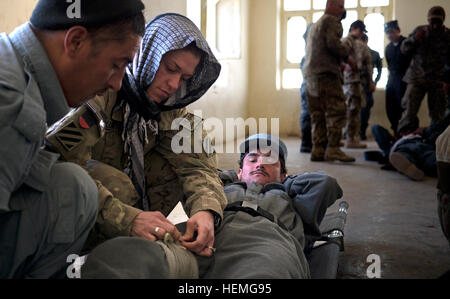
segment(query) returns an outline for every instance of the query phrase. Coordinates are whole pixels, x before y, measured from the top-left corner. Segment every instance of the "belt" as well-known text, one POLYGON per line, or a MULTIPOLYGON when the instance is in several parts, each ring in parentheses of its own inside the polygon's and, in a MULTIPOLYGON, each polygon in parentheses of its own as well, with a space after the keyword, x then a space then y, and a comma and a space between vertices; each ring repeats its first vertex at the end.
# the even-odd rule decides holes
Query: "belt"
POLYGON ((265 218, 272 222, 277 224, 283 229, 287 231, 289 231, 283 223, 279 221, 278 220, 274 215, 258 206, 257 204, 251 203, 247 201, 237 201, 239 202, 234 202, 228 205, 227 206, 224 210, 224 211, 228 211, 239 212, 239 211, 244 212, 254 217, 258 217, 260 216, 265 218))

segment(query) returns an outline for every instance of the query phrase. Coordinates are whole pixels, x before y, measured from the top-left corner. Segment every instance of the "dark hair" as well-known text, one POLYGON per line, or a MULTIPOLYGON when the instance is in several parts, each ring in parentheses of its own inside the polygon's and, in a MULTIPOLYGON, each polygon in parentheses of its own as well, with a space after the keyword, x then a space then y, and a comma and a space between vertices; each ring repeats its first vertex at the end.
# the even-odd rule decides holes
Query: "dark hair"
MULTIPOLYGON (((283 156, 281 155, 279 155, 280 165, 280 174, 287 174, 286 162, 283 156)), ((241 169, 243 168, 244 160, 248 153, 241 153, 240 160, 238 161, 239 165, 240 170, 241 169)))
POLYGON ((93 41, 94 46, 102 43, 114 41, 117 42, 121 42, 127 39, 130 34, 139 35, 137 36, 143 37, 145 33, 145 19, 144 14, 141 12, 133 16, 119 19, 113 23, 108 24, 104 24, 100 26, 96 27, 86 27, 93 41))
POLYGON ((369 39, 367 34, 363 34, 361 38, 362 41, 367 42, 369 39))

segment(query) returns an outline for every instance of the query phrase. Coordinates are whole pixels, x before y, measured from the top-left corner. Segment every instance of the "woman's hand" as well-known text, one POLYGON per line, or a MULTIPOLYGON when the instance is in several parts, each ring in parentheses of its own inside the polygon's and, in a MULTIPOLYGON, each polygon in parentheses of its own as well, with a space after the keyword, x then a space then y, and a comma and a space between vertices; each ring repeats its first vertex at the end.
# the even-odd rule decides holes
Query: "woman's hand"
POLYGON ((142 212, 135 218, 132 225, 131 234, 132 236, 141 237, 152 241, 163 240, 166 233, 168 233, 172 236, 175 241, 179 241, 181 234, 177 229, 170 221, 166 219, 162 213, 158 212, 142 212))
POLYGON ((186 233, 181 239, 184 247, 200 256, 208 257, 212 256, 215 250, 213 247, 215 238, 214 237, 214 218, 212 213, 207 211, 200 211, 190 218, 187 223, 186 233), (193 241, 195 231, 198 234, 195 240, 193 241))

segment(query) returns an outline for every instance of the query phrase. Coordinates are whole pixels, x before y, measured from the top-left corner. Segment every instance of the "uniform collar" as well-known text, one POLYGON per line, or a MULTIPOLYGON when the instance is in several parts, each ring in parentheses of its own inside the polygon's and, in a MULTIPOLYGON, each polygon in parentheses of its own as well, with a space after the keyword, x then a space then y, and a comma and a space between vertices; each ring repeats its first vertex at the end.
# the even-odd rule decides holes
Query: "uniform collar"
POLYGON ((39 86, 40 93, 42 97, 47 115, 47 125, 50 126, 67 114, 69 110, 65 96, 54 69, 48 58, 47 53, 33 31, 30 24, 26 23, 19 27, 13 32, 9 36, 15 48, 23 58, 23 62, 27 71, 31 73, 39 86))

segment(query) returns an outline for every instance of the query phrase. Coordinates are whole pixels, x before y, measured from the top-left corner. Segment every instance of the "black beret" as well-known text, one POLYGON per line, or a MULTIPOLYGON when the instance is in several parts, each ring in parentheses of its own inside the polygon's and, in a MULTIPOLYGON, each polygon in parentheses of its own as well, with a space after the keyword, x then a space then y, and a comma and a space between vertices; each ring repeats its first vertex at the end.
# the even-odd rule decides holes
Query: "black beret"
POLYGON ((366 26, 363 21, 359 20, 358 20, 354 22, 353 22, 350 27, 351 28, 359 28, 363 33, 367 33, 368 31, 366 30, 366 26))
POLYGON ((134 16, 142 12, 145 7, 141 0, 50 0, 39 0, 32 14, 30 21, 32 25, 39 29, 54 30, 62 30, 79 25, 87 28, 98 27, 108 24, 112 24, 121 19, 134 16))
POLYGON ((398 24, 398 21, 396 20, 394 20, 389 22, 384 25, 385 32, 388 32, 394 30, 400 30, 400 28, 398 24))
POLYGON ((439 20, 445 21, 446 14, 444 8, 443 8, 439 6, 435 6, 430 9, 428 13, 428 20, 437 19, 441 19, 439 20))

